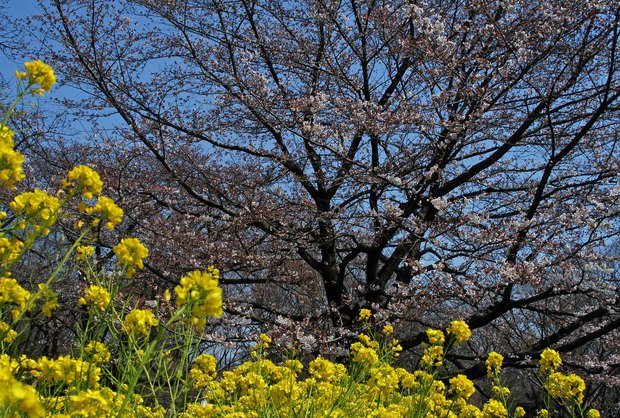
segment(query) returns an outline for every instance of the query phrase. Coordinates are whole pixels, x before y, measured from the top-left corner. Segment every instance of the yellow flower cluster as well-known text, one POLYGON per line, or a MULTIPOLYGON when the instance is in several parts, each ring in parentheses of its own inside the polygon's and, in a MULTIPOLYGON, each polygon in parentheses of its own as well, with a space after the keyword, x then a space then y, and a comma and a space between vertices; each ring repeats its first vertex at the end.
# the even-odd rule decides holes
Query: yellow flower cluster
POLYGON ((546 349, 541 353, 539 374, 543 375, 554 372, 562 363, 561 357, 558 352, 552 349, 546 349))
POLYGON ((345 366, 341 364, 335 363, 320 357, 318 357, 309 363, 308 370, 309 375, 318 380, 318 381, 333 382, 339 381, 345 377, 347 373, 345 366))
POLYGON ((358 318, 358 320, 363 321, 367 321, 371 318, 372 314, 372 313, 369 309, 363 308, 359 311, 358 318))
POLYGON ((101 342, 95 341, 90 341, 84 349, 85 353, 90 357, 95 364, 101 364, 108 363, 111 356, 110 352, 105 344, 101 342))
MULTIPOLYGON (((574 374, 566 375, 557 371, 562 364, 562 359, 557 351, 547 348, 540 355, 540 364, 539 375, 543 376, 547 376, 544 386, 545 389, 550 396, 569 408, 575 405, 581 405, 583 402, 583 396, 586 389, 586 385, 582 378, 574 374)), ((588 413, 588 416, 596 416, 599 412, 592 408, 588 413)))
POLYGON ((263 333, 259 334, 259 341, 254 347, 251 352, 252 357, 256 358, 262 355, 263 351, 269 348, 272 341, 271 337, 270 337, 266 334, 263 333))
MULTIPOLYGON (((54 359, 44 357, 34 360, 22 355, 13 358, 4 352, 19 353, 24 351, 24 347, 18 346, 18 331, 32 336, 28 329, 36 315, 24 317, 24 313, 38 306, 43 316, 50 317, 59 306, 58 298, 52 288, 66 260, 54 254, 60 260, 56 269, 51 265, 51 274, 41 281, 38 273, 15 279, 11 276, 12 268, 22 255, 34 247, 39 236, 49 234, 53 225, 63 215, 61 208, 78 198, 80 212, 94 217, 93 225, 104 223, 110 229, 122 221, 123 212, 112 200, 100 195, 103 186, 99 174, 85 166, 78 166, 69 172, 62 184, 63 189, 54 196, 38 189, 19 194, 10 202, 2 202, 5 207, 10 206, 12 214, 0 210, 0 283, 0 415, 10 417, 26 416, 35 417, 51 416, 59 418, 112 416, 135 417, 163 417, 166 411, 161 407, 143 407, 144 400, 122 384, 118 386, 121 391, 130 391, 129 395, 114 392, 109 388, 99 388, 101 367, 106 367, 106 375, 116 382, 124 377, 113 376, 105 364, 110 360, 110 352, 105 344, 95 341, 86 345, 80 358, 64 356, 54 359), (38 291, 32 293, 21 286, 19 280, 29 280, 38 291), (97 202, 87 202, 97 197, 97 202)), ((24 157, 14 148, 14 130, 0 122, 0 188, 14 188, 17 182, 25 178, 23 167, 24 157)), ((49 90, 56 81, 52 68, 38 60, 25 63, 25 72, 15 72, 19 80, 17 98, 8 108, 4 121, 9 120, 12 111, 26 92, 40 95, 49 90)), ((109 305, 112 297, 105 287, 96 285, 88 288, 80 301, 92 312, 104 309, 109 305)), ((123 324, 124 329, 140 333, 147 327, 153 325, 153 319, 129 314, 123 324)), ((115 311, 108 316, 96 326, 78 330, 81 339, 93 329, 112 325, 113 339, 117 337, 115 311)), ((129 248, 128 252, 133 268, 141 266, 146 249, 129 248)), ((76 247, 77 257, 85 258, 93 254, 94 249, 77 242, 76 247)), ((85 235, 91 231, 85 230, 82 239, 90 239, 85 235)))
POLYGON ((399 382, 399 374, 391 365, 382 362, 381 364, 376 367, 372 367, 370 370, 370 378, 367 382, 367 385, 372 393, 372 396, 381 399, 385 399, 398 388, 399 382))
POLYGON ((217 363, 215 357, 209 354, 202 354, 196 358, 190 370, 189 375, 193 382, 193 387, 198 388, 208 387, 209 384, 215 380, 217 363))
POLYGON ((42 313, 48 318, 50 318, 53 310, 57 309, 60 305, 59 306, 58 298, 55 292, 51 290, 47 284, 43 283, 39 283, 38 286, 41 295, 45 302, 43 304, 41 308, 42 313))
POLYGON ((111 230, 122 222, 124 213, 122 209, 116 205, 116 203, 111 199, 105 196, 99 196, 95 205, 91 207, 87 206, 82 202, 79 207, 80 211, 94 217, 93 225, 96 226, 103 222, 105 222, 106 227, 111 230))
POLYGON ((222 291, 219 285, 219 270, 211 265, 206 272, 197 270, 192 272, 181 278, 180 285, 175 287, 176 299, 177 306, 182 307, 187 305, 191 313, 192 319, 195 325, 200 328, 204 327, 208 316, 220 317, 223 313, 222 298, 222 291))
POLYGON ((446 330, 447 334, 452 336, 455 340, 455 344, 460 344, 465 342, 470 339, 471 335, 471 331, 469 327, 466 322, 461 320, 452 321, 450 325, 446 330))
POLYGON ((9 324, 3 321, 0 321, 0 342, 11 343, 17 336, 17 332, 13 330, 9 324))
POLYGON ((361 341, 351 344, 350 350, 352 357, 351 361, 367 368, 371 367, 378 363, 380 358, 379 353, 380 346, 378 342, 372 339, 368 335, 361 333, 358 338, 361 341))
POLYGON ((16 237, 0 237, 0 262, 3 265, 9 265, 14 263, 18 258, 20 254, 24 247, 24 243, 16 237))
MULTIPOLYGON (((55 396, 42 399, 44 405, 48 408, 47 413, 41 408, 42 415, 29 415, 32 416, 45 416, 57 418, 68 418, 72 417, 93 418, 118 416, 127 395, 118 393, 107 387, 100 388, 89 388, 85 390, 74 390, 63 396, 55 396)), ((143 405, 144 401, 139 395, 135 394, 130 397, 130 401, 134 407, 131 410, 125 409, 122 413, 123 418, 163 418, 166 410, 162 407, 150 407, 143 405)), ((36 394, 33 387, 27 386, 33 389, 33 393, 36 394)))
POLYGON ((445 340, 445 337, 443 331, 430 328, 426 331, 427 338, 430 344, 435 345, 440 345, 444 344, 445 340))
POLYGON ((90 312, 95 314, 96 310, 103 311, 107 308, 110 303, 111 299, 111 295, 104 287, 97 285, 91 285, 84 290, 84 296, 79 299, 79 304, 86 306, 90 312))
POLYGON ((0 186, 8 188, 15 188, 15 183, 25 178, 22 166, 24 159, 23 155, 14 149, 13 137, 14 133, 10 128, 0 123, 0 186))
POLYGON ((491 399, 484 405, 482 413, 482 418, 504 418, 508 416, 508 412, 505 407, 503 403, 495 399, 491 399))
POLYGON ((148 256, 148 249, 136 238, 123 238, 113 249, 118 261, 117 262, 119 266, 126 269, 126 275, 129 279, 135 274, 136 268, 143 269, 143 259, 148 256))
POLYGON ((398 357, 400 354, 401 351, 402 353, 403 347, 399 344, 399 340, 397 339, 392 339, 391 344, 391 350, 394 357, 398 357))
POLYGON ((582 378, 574 374, 566 375, 559 372, 553 372, 548 377, 544 387, 551 396, 562 401, 562 403, 569 406, 574 403, 582 404, 584 393, 586 386, 582 378))
POLYGON ((14 145, 14 140, 13 142, 14 135, 14 131, 9 127, 0 123, 0 143, 3 143, 11 147, 15 146, 14 145))
MULTIPOLYGON (((69 396, 70 409, 72 413, 71 416, 78 416, 86 418, 95 418, 105 416, 111 412, 110 403, 110 398, 100 391, 89 389, 88 390, 79 392, 78 394, 69 396)), ((110 395, 107 392, 106 395, 110 395)))
POLYGON ((44 92, 48 92, 52 89, 50 87, 56 83, 56 78, 53 69, 48 65, 39 60, 24 63, 26 71, 24 72, 15 71, 15 76, 21 80, 27 80, 27 88, 30 88, 30 92, 32 94, 38 94, 42 96, 44 92), (31 88, 33 85, 39 85, 39 88, 31 88))
POLYGON ((90 257, 94 254, 95 250, 93 246, 89 246, 81 245, 76 247, 76 252, 78 261, 79 260, 85 260, 89 257, 90 257))
MULTIPOLYGON (((303 364, 297 360, 287 360, 280 366, 262 356, 218 375, 216 358, 209 354, 197 356, 188 372, 188 377, 197 395, 196 399, 175 412, 176 417, 191 418, 202 416, 217 417, 304 416, 346 417, 388 417, 400 418, 409 416, 495 418, 522 417, 526 414, 522 407, 508 407, 509 403, 501 397, 510 394, 500 386, 501 396, 495 396, 479 407, 469 402, 475 392, 474 383, 464 375, 457 375, 449 379, 449 388, 433 373, 421 370, 411 373, 402 368, 396 368, 383 359, 379 359, 371 365, 360 370, 357 363, 352 362, 350 367, 319 357, 309 363, 307 375, 302 376, 303 364)), ((47 416, 62 417, 80 416, 85 417, 118 416, 126 401, 132 408, 122 410, 124 417, 163 417, 168 412, 160 406, 145 407, 139 395, 131 395, 132 399, 99 384, 102 368, 110 359, 109 351, 104 343, 92 341, 84 348, 91 362, 64 356, 52 361, 44 357, 36 361, 22 358, 18 361, 6 356, 0 356, 0 368, 7 371, 0 374, 0 405, 34 416, 45 416, 44 407, 48 408, 47 416), (47 385, 62 385, 53 396, 40 396, 33 386, 22 384, 12 377, 16 370, 24 371, 37 380, 37 388, 47 385), (82 385, 79 390, 69 390, 77 384, 82 385)), ((566 402, 577 402, 583 395, 585 386, 580 378, 553 373, 545 386, 551 395, 566 402)), ((135 310, 127 316, 137 318, 130 321, 133 333, 146 334, 156 319, 143 311, 135 310)), ((382 344, 366 334, 361 334, 356 345, 381 352, 381 344, 392 345, 387 339, 382 344)), ((487 365, 496 377, 501 367, 501 355, 492 352, 487 365)), ((587 418, 601 418, 597 410, 588 410, 587 418)), ((272 340, 263 334, 260 340, 268 345, 272 340)), ((549 416, 548 410, 539 411, 539 416, 549 416)))
POLYGON ((15 279, 8 277, 0 277, 0 308, 7 304, 12 305, 11 313, 14 321, 20 317, 27 307, 29 301, 32 296, 32 294, 21 286, 18 283, 15 279))
POLYGON ((486 361, 487 375, 488 377, 492 377, 496 376, 500 373, 502 366, 504 358, 502 355, 496 352, 490 352, 486 361))
POLYGON ((475 392, 474 383, 464 375, 458 373, 458 375, 450 379, 450 392, 455 394, 457 398, 460 398, 464 400, 468 400, 475 392))
POLYGON ((92 199, 97 196, 102 192, 103 183, 98 173, 94 170, 84 165, 79 166, 74 168, 68 173, 67 178, 63 180, 62 187, 66 189, 68 193, 72 195, 80 192, 86 199, 92 199))
MULTIPOLYGON (((557 371, 562 363, 562 359, 557 351, 550 349, 545 349, 541 354, 539 372, 539 376, 546 376, 544 388, 551 398, 554 399, 575 416, 584 416, 585 410, 581 406, 584 400, 584 394, 586 386, 582 378, 574 374, 566 375, 557 371)), ((506 406, 511 392, 509 388, 501 385, 500 372, 504 358, 500 353, 490 352, 486 361, 487 375, 494 380, 491 386, 493 398, 486 403, 483 409, 483 417, 508 417, 506 406)), ((548 418, 550 414, 548 407, 537 411, 536 416, 540 418, 548 418)), ((600 411, 591 408, 586 414, 587 418, 600 418, 600 411)), ((514 409, 514 417, 521 418, 527 414, 521 406, 514 409)))
POLYGON ((159 321, 155 318, 153 313, 149 310, 133 309, 125 317, 122 328, 126 334, 136 335, 140 334, 146 336, 150 333, 151 328, 158 325, 159 321))
MULTIPOLYGON (((245 363, 230 371, 224 371, 218 380, 215 376, 215 359, 208 356, 197 358, 194 367, 194 387, 200 390, 201 396, 195 403, 190 403, 180 417, 187 418, 199 416, 224 417, 293 416, 358 417, 393 417, 398 418, 410 416, 443 417, 465 417, 486 418, 507 416, 507 408, 502 402, 492 399, 480 408, 467 402, 476 391, 473 382, 463 375, 458 375, 450 379, 450 388, 430 373, 418 370, 413 374, 401 368, 395 368, 380 358, 361 373, 357 363, 352 361, 349 371, 344 365, 319 357, 309 363, 307 377, 301 378, 302 364, 295 360, 290 360, 279 366, 264 357, 245 363)), ((352 355, 362 347, 375 349, 379 343, 363 333, 351 351, 352 355)))
POLYGON ((40 189, 36 189, 32 192, 25 192, 17 195, 10 204, 16 217, 23 217, 22 221, 18 224, 20 229, 25 229, 29 224, 34 231, 45 235, 49 234, 51 226, 56 222, 60 206, 60 201, 55 197, 49 195, 40 189))
POLYGON ((92 388, 98 387, 101 373, 100 367, 79 359, 75 359, 68 355, 53 359, 49 359, 45 356, 38 359, 29 361, 30 374, 39 381, 45 384, 58 384, 70 386, 80 383, 88 384, 92 388))
POLYGON ((444 347, 441 345, 433 345, 426 348, 420 361, 420 364, 423 368, 428 369, 437 368, 443 366, 444 347))
POLYGON ((34 387, 18 381, 13 374, 13 367, 5 361, 0 361, 0 408, 11 410, 11 409, 19 411, 19 413, 6 416, 19 416, 23 413, 30 417, 37 418, 45 416, 45 410, 41 405, 38 398, 37 393, 34 387))

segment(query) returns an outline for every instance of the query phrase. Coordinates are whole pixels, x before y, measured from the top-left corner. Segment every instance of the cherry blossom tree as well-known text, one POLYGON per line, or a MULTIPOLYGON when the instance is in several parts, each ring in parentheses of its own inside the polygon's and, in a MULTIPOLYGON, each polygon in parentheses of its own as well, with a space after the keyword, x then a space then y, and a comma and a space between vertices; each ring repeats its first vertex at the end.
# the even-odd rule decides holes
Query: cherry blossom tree
POLYGON ((55 0, 45 6, 38 31, 65 83, 81 88, 88 96, 64 103, 79 117, 100 120, 98 138, 84 145, 128 214, 125 227, 150 243, 152 255, 147 265, 153 286, 170 285, 180 273, 215 262, 225 273, 223 283, 228 289, 227 317, 239 323, 234 339, 250 326, 273 327, 272 333, 284 342, 315 350, 345 340, 360 308, 372 308, 378 322, 388 321, 398 326, 404 349, 414 351, 425 339, 422 328, 445 325, 449 319, 465 319, 475 332, 470 351, 456 354, 453 366, 476 378, 485 374, 479 356, 491 349, 505 350, 509 367, 529 369, 536 355, 550 345, 567 355, 568 362, 605 381, 618 383, 618 277, 608 245, 618 239, 620 182, 618 45, 620 10, 615 1, 522 0, 384 1, 147 0, 104 2, 85 0, 55 0))

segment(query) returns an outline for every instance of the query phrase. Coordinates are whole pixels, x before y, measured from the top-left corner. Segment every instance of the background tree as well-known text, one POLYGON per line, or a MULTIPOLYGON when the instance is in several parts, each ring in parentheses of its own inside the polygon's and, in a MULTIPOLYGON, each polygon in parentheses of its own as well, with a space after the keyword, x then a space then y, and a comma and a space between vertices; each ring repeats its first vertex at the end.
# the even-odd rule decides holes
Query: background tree
POLYGON ((225 272, 229 319, 241 320, 237 334, 251 325, 268 326, 312 349, 345 337, 360 307, 373 307, 380 321, 394 321, 405 337, 402 344, 408 351, 423 342, 422 326, 443 324, 450 318, 464 318, 474 330, 473 351, 452 360, 474 378, 485 373, 475 354, 493 348, 512 354, 506 362, 513 367, 532 367, 531 357, 550 345, 568 355, 569 362, 610 381, 618 377, 618 287, 605 246, 618 237, 619 162, 618 137, 620 82, 618 74, 618 6, 612 1, 348 1, 174 1, 152 0, 108 2, 55 0, 45 7, 38 31, 64 81, 85 91, 88 98, 65 102, 81 117, 108 117, 96 143, 87 144, 130 217, 126 226, 150 244, 152 284, 171 282, 182 272, 214 262, 225 272))

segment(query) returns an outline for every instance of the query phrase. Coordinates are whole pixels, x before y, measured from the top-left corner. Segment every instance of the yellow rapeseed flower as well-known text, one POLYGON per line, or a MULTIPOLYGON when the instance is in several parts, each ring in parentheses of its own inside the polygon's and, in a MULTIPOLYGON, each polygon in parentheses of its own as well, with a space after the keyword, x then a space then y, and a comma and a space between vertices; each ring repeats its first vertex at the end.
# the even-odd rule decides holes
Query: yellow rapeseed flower
POLYGON ((5 266, 11 264, 17 260, 24 246, 24 244, 19 238, 15 237, 11 237, 10 239, 6 237, 0 237, 0 263, 5 266))
POLYGON ((394 391, 398 386, 399 382, 399 378, 398 374, 394 368, 388 364, 381 363, 376 367, 370 369, 370 378, 367 383, 367 385, 374 393, 384 398, 394 391))
POLYGON ((486 361, 487 375, 488 377, 492 377, 498 375, 501 370, 504 357, 500 354, 496 352, 490 352, 486 361))
POLYGON ((111 355, 109 350, 105 344, 101 342, 97 341, 90 341, 86 346, 84 350, 87 355, 92 359, 95 364, 103 364, 109 362, 111 355))
POLYGON ((575 374, 565 375, 559 372, 552 372, 549 376, 544 386, 545 388, 552 397, 562 400, 565 405, 569 405, 575 402, 581 404, 583 401, 584 393, 586 386, 582 378, 575 374))
POLYGON ((15 187, 15 183, 20 181, 25 178, 22 166, 24 159, 23 155, 17 151, 14 150, 12 144, 10 145, 3 140, 0 143, 0 186, 12 189, 15 187))
POLYGON ((96 388, 100 379, 101 371, 99 367, 81 359, 75 359, 68 355, 64 355, 56 359, 49 359, 45 356, 35 360, 30 360, 30 374, 36 379, 45 384, 63 384, 71 386, 81 382, 88 383, 91 387, 96 388))
POLYGON ((10 343, 14 341, 17 336, 17 332, 12 329, 9 324, 3 321, 0 321, 0 341, 3 342, 10 343))
POLYGON ((462 407, 459 417, 464 418, 480 418, 482 417, 482 413, 479 408, 474 405, 468 404, 467 404, 462 407))
POLYGON ((11 148, 15 147, 14 146, 14 140, 13 142, 14 135, 14 131, 9 127, 0 123, 0 143, 4 144, 11 148))
POLYGON ((394 338, 391 342, 391 348, 392 354, 396 357, 398 357, 403 350, 403 347, 400 345, 399 340, 394 338))
POLYGON ((120 267, 126 268, 126 276, 130 278, 135 274, 136 268, 143 269, 143 259, 148 256, 148 249, 136 238, 123 238, 113 249, 114 252, 118 260, 117 262, 120 267))
POLYGON ((0 364, 0 406, 5 412, 9 412, 10 416, 21 416, 20 412, 30 417, 37 418, 41 418, 45 416, 45 410, 41 405, 38 398, 37 393, 34 387, 20 382, 13 376, 11 368, 7 367, 3 364, 0 364), (11 410, 15 413, 10 414, 11 410))
POLYGON ((427 338, 430 344, 435 345, 442 345, 445 341, 445 337, 443 331, 435 329, 430 328, 426 330, 426 332, 427 338))
POLYGON ((379 361, 379 356, 376 349, 369 347, 364 346, 361 342, 356 342, 351 345, 350 349, 352 356, 351 361, 368 367, 372 366, 379 361))
POLYGON ((450 392, 454 393, 456 396, 458 398, 466 400, 470 398, 475 392, 474 383, 463 374, 458 374, 458 375, 450 379, 450 392))
POLYGON ((217 373, 217 362, 214 356, 210 354, 202 354, 196 358, 190 370, 189 375, 193 381, 192 385, 196 388, 206 387, 215 380, 217 373))
POLYGON ((298 360, 294 359, 289 359, 284 361, 284 367, 288 368, 294 372, 295 373, 300 373, 303 369, 303 363, 298 360))
POLYGON ((359 341, 365 345, 367 347, 369 347, 375 350, 379 350, 380 346, 379 342, 374 339, 368 335, 364 333, 360 333, 358 336, 359 341))
POLYGON ((116 203, 111 199, 105 196, 99 196, 94 207, 86 207, 86 205, 80 204, 80 210, 94 217, 93 225, 97 226, 100 222, 106 221, 105 226, 111 230, 117 225, 122 222, 122 220, 124 213, 122 209, 116 205, 116 203))
POLYGON ((546 348, 541 354, 540 363, 540 368, 539 373, 542 375, 554 372, 562 363, 561 357, 558 352, 552 349, 546 348))
POLYGON ((150 310, 134 309, 124 318, 122 329, 124 333, 134 335, 141 334, 146 336, 150 333, 151 327, 159 325, 159 322, 150 310))
POLYGON ((74 168, 68 173, 67 178, 62 181, 62 187, 66 189, 69 194, 81 193, 86 199, 92 199, 100 194, 102 190, 103 184, 99 175, 96 171, 84 165, 79 166, 74 168))
POLYGON ((256 349, 268 349, 272 341, 271 337, 264 333, 260 333, 262 334, 259 334, 259 341, 255 348, 256 349))
POLYGON ((369 309, 363 308, 359 311, 358 320, 362 321, 366 321, 370 319, 372 315, 372 313, 369 309))
POLYGON ((335 382, 343 378, 346 374, 346 368, 341 364, 332 362, 321 357, 318 357, 311 361, 308 367, 308 372, 311 376, 320 381, 335 382))
POLYGON ((484 404, 482 414, 482 418, 504 418, 508 416, 508 412, 503 404, 499 401, 495 399, 490 399, 484 404))
POLYGON ((468 340, 471 336, 471 331, 469 327, 466 322, 461 320, 452 321, 450 325, 446 330, 448 334, 454 336, 456 344, 460 344, 468 340))
POLYGON ((424 351, 423 355, 420 361, 421 367, 428 368, 441 367, 443 363, 443 347, 440 345, 432 345, 434 346, 427 347, 424 351))
POLYGON ((77 394, 69 396, 71 416, 78 416, 84 418, 96 418, 106 416, 111 416, 112 408, 113 404, 112 404, 109 393, 103 393, 99 390, 87 389, 88 390, 78 392, 77 394))
POLYGON ((493 393, 496 398, 504 399, 510 396, 510 390, 508 387, 496 385, 493 385, 491 389, 493 393))
POLYGON ((14 143, 13 141, 14 133, 12 129, 0 123, 0 185, 11 189, 15 187, 15 183, 25 178, 22 166, 24 159, 23 155, 14 149, 14 143))
POLYGON ((60 306, 58 300, 56 293, 49 288, 49 286, 43 283, 39 283, 38 286, 42 296, 45 301, 41 309, 43 314, 48 318, 50 318, 52 314, 52 311, 56 309, 60 306))
POLYGON ((222 295, 222 291, 219 285, 219 270, 212 266, 205 271, 196 270, 181 278, 180 285, 175 287, 176 299, 177 306, 181 307, 187 305, 190 307, 193 323, 200 328, 206 324, 206 317, 211 316, 219 317, 223 314, 222 295))
POLYGON ((85 260, 93 255, 96 249, 92 246, 88 246, 80 245, 76 247, 76 258, 79 260, 85 260))
POLYGON ((94 313, 93 307, 101 311, 105 310, 109 304, 111 300, 111 295, 106 289, 101 286, 97 285, 91 285, 84 290, 84 296, 79 299, 79 304, 87 306, 89 312, 94 313))
POLYGON ((48 92, 51 90, 51 86, 56 83, 56 78, 53 69, 48 65, 39 60, 24 63, 26 71, 25 73, 16 71, 15 76, 21 80, 26 80, 27 76, 28 87, 30 90, 31 94, 38 94, 42 96, 44 92, 48 92), (39 88, 29 88, 35 85, 39 85, 39 88))
POLYGON ((24 216, 25 220, 20 226, 23 230, 28 224, 31 225, 34 231, 39 232, 46 235, 50 232, 49 228, 57 219, 60 206, 60 202, 56 197, 48 195, 47 193, 39 189, 36 189, 32 192, 25 192, 17 195, 10 204, 16 217, 24 216))
POLYGON ((6 304, 12 305, 11 311, 13 320, 17 320, 25 310, 29 301, 32 296, 32 294, 21 286, 19 284, 15 279, 8 277, 0 277, 0 307, 6 304))

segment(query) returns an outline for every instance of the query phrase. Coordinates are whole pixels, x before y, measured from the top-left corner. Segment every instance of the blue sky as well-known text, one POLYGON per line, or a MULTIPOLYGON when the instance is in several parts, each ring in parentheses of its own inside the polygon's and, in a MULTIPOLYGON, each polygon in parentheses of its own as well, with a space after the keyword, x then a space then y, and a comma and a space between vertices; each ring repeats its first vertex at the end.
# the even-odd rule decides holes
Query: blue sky
MULTIPOLYGON (((13 19, 24 19, 27 17, 40 13, 40 9, 36 0, 0 0, 0 5, 3 9, 3 14, 13 19)), ((12 81, 14 70, 20 68, 23 60, 19 58, 15 59, 10 57, 3 53, 0 53, 0 73, 5 80, 12 81)), ((33 59, 37 57, 28 57, 28 59, 33 59)), ((5 36, 10 35, 6 32, 5 36)))

